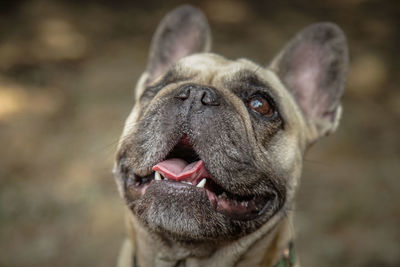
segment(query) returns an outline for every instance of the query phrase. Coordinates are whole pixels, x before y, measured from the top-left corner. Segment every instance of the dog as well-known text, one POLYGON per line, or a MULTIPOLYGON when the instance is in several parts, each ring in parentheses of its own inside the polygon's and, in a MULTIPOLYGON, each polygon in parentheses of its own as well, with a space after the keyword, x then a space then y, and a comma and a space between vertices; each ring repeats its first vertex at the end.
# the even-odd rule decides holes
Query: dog
POLYGON ((298 33, 265 68, 247 59, 229 60, 219 55, 210 53, 211 37, 208 23, 203 13, 195 7, 184 5, 173 10, 163 18, 152 39, 147 68, 137 83, 133 109, 126 121, 116 155, 114 174, 120 194, 126 203, 127 224, 129 236, 123 245, 118 263, 119 267, 186 266, 299 266, 294 258, 292 220, 293 201, 301 174, 304 154, 315 141, 335 131, 342 113, 341 100, 345 87, 349 62, 346 37, 339 27, 329 22, 312 24, 298 33))

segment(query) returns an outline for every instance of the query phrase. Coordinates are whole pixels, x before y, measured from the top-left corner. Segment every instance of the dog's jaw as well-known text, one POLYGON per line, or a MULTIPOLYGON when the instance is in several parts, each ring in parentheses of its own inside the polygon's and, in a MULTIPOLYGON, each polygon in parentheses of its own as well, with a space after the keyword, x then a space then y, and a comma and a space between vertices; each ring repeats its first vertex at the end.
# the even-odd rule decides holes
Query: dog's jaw
MULTIPOLYGON (((233 192, 226 191, 221 187, 207 170, 204 162, 199 157, 193 148, 187 135, 184 135, 171 152, 167 155, 166 159, 152 167, 153 172, 145 177, 141 177, 131 172, 125 178, 128 191, 131 193, 131 199, 140 198, 144 198, 148 189, 153 190, 152 187, 160 188, 165 191, 181 191, 190 194, 202 194, 207 196, 210 206, 216 211, 234 219, 250 220, 262 215, 273 205, 277 198, 274 190, 266 190, 264 194, 258 195, 238 195, 233 192)), ((196 209, 196 204, 187 203, 187 200, 182 200, 181 206, 192 205, 196 209)))
MULTIPOLYGON (((153 167, 162 173, 152 172, 148 175, 142 177, 134 173, 134 169, 124 163, 129 157, 123 157, 120 161, 120 174, 124 183, 124 195, 134 214, 151 230, 170 237, 181 242, 222 242, 234 239, 253 231, 263 224, 281 208, 284 203, 284 195, 277 195, 285 189, 276 190, 273 183, 264 187, 263 191, 254 190, 258 195, 249 194, 245 195, 239 195, 232 190, 232 185, 227 184, 229 189, 224 190, 225 179, 216 179, 207 171, 202 160, 195 161, 193 164, 197 165, 187 171, 181 180, 177 180, 179 176, 172 177, 162 165, 167 161, 178 161, 176 158, 163 161, 153 167), (220 224, 225 227, 222 232, 220 224), (215 182, 222 183, 222 187, 215 182)), ((211 168, 210 173, 216 173, 211 168)), ((243 180, 238 177, 238 181, 243 180)), ((242 191, 247 192, 242 187, 242 191)))

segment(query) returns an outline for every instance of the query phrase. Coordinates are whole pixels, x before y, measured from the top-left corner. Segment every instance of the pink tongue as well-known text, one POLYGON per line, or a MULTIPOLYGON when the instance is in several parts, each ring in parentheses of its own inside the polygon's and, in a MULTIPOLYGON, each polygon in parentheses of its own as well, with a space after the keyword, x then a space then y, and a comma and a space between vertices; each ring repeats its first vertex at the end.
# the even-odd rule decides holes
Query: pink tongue
POLYGON ((180 180, 190 181, 194 181, 203 178, 211 178, 204 166, 204 162, 201 160, 188 164, 187 162, 181 159, 177 158, 173 158, 161 162, 153 166, 152 170, 161 173, 165 177, 171 180, 182 181, 180 180))

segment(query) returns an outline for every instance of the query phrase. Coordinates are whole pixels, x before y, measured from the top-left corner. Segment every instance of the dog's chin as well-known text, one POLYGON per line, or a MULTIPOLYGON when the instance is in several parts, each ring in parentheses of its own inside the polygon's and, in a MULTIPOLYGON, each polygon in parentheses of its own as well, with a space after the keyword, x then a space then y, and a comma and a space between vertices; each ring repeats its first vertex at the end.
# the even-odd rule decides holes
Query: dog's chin
MULTIPOLYGON (((152 172, 145 176, 138 176, 131 170, 124 178, 126 200, 134 215, 151 231, 174 240, 184 242, 218 242, 236 239, 254 231, 267 222, 282 206, 282 200, 273 188, 269 188, 264 192, 253 192, 255 194, 239 195, 224 188, 223 184, 218 184, 216 179, 208 174, 197 176, 192 174, 191 179, 172 179, 162 172, 152 172)), ((192 165, 199 166, 205 163, 190 149, 179 147, 169 153, 166 158, 182 156, 185 161, 194 161, 192 165)))
POLYGON ((175 240, 184 242, 207 241, 231 240, 247 234, 257 229, 269 219, 277 210, 278 204, 276 198, 272 196, 256 197, 252 197, 252 199, 240 201, 222 197, 215 196, 213 192, 206 189, 200 189, 192 185, 173 181, 156 181, 154 180, 136 189, 130 182, 127 188, 130 198, 129 205, 134 213, 144 225, 154 232, 166 235, 175 240), (250 207, 246 207, 246 203, 250 203, 250 207))

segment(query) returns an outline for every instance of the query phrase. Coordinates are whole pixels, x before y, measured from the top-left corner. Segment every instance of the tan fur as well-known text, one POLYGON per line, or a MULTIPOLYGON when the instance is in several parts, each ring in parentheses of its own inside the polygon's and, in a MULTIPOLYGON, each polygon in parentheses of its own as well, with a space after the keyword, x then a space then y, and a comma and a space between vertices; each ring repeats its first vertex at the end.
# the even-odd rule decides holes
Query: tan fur
POLYGON ((126 220, 129 238, 123 244, 117 267, 202 267, 246 267, 251 266, 272 267, 286 254, 289 243, 293 240, 292 215, 294 196, 301 176, 304 153, 316 140, 336 130, 342 110, 340 101, 344 91, 348 67, 348 53, 346 37, 338 26, 329 22, 312 24, 294 37, 277 56, 267 69, 246 59, 230 60, 216 54, 208 53, 211 43, 211 32, 206 18, 199 9, 184 4, 168 13, 161 22, 152 40, 147 68, 137 83, 135 94, 136 102, 125 124, 118 149, 114 172, 119 192, 127 204, 126 220), (220 185, 219 193, 216 200, 189 186, 151 177, 154 166, 177 155, 176 149, 181 149, 185 137, 192 143, 193 154, 203 161, 205 167, 213 176, 205 188, 207 195, 220 185), (220 191, 231 195, 252 197, 248 202, 240 200, 233 205, 263 204, 263 209, 259 206, 241 210, 246 217, 236 217, 219 206, 227 196, 220 191), (252 106, 251 101, 261 97, 273 109, 274 117, 267 116, 252 106), (180 192, 175 190, 188 187, 180 192))
POLYGON ((198 267, 202 266, 221 267, 273 266, 287 253, 288 245, 293 238, 292 219, 293 201, 302 170, 303 156, 307 148, 322 136, 332 133, 337 128, 341 114, 340 100, 344 91, 348 67, 348 49, 345 35, 337 25, 330 23, 318 23, 310 25, 294 37, 271 63, 269 68, 264 68, 246 59, 228 60, 218 55, 209 53, 211 35, 207 20, 201 10, 185 5, 175 9, 165 16, 154 35, 150 50, 147 69, 138 82, 135 94, 136 103, 126 122, 118 150, 115 174, 120 194, 125 198, 129 207, 126 218, 129 238, 124 243, 118 263, 118 267, 128 267, 136 265, 142 267, 198 267), (176 138, 188 138, 193 144, 193 154, 201 159, 208 170, 214 175, 205 190, 208 195, 221 183, 220 194, 207 197, 189 186, 151 177, 153 168, 176 154, 182 143, 176 138), (245 212, 246 217, 235 217, 218 205, 224 203, 225 189, 228 195, 251 196, 251 201, 231 202, 246 206, 250 203, 263 203, 263 207, 249 208, 245 212), (260 97, 272 107, 275 117, 267 116, 252 106, 252 101, 260 97), (267 199, 267 203, 259 202, 260 198, 267 199), (179 191, 182 186, 189 189, 179 191))

